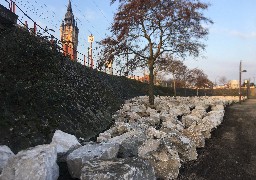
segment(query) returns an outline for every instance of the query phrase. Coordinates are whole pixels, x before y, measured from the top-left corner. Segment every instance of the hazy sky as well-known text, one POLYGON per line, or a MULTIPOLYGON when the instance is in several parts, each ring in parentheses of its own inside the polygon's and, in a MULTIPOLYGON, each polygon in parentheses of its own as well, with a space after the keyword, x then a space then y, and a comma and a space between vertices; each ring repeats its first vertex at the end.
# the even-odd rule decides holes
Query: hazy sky
MULTIPOLYGON (((256 5, 256 0, 205 0, 205 2, 209 2, 211 5, 205 15, 214 21, 214 24, 210 26, 210 32, 208 39, 205 43, 207 46, 206 50, 203 54, 204 58, 190 59, 189 57, 184 63, 190 68, 196 67, 204 70, 204 71, 212 81, 217 81, 221 76, 225 76, 229 80, 234 79, 238 79, 239 71, 239 63, 241 59, 243 63, 243 69, 247 69, 247 73, 243 73, 243 79, 248 78, 254 81, 256 74, 256 15, 255 11, 256 5)), ((80 30, 79 37, 79 51, 86 54, 86 50, 89 45, 87 41, 87 37, 91 32, 95 36, 95 40, 98 41, 104 38, 113 19, 113 15, 116 11, 116 5, 110 6, 110 0, 71 0, 74 16, 80 20, 77 21, 80 30)), ((66 11, 68 0, 14 0, 30 17, 39 23, 42 27, 46 26, 55 30, 55 36, 60 37, 59 28, 66 11)), ((20 20, 25 21, 27 19, 18 9, 17 12, 20 20)), ((5 0, 1 0, 1 4, 7 7, 5 0)), ((28 21, 31 27, 32 25, 31 21, 28 21)))
POLYGON ((238 79, 239 73, 239 61, 242 60, 243 65, 243 69, 247 69, 247 73, 243 73, 243 78, 251 78, 251 81, 253 81, 256 76, 256 15, 255 10, 256 4, 256 0, 211 0, 211 6, 206 14, 215 22, 210 28, 210 32, 208 40, 206 43, 207 47, 205 54, 206 58, 195 62, 188 62, 193 66, 197 66, 202 69, 208 74, 209 78, 213 81, 221 76, 225 76, 229 79, 238 79))

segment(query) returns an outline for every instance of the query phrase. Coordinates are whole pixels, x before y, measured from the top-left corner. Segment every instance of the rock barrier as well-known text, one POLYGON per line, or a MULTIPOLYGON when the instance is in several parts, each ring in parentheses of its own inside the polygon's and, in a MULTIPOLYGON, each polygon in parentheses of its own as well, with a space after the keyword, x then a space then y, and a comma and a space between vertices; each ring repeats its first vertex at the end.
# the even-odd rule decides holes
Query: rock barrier
POLYGON ((72 177, 84 180, 95 179, 132 179, 136 180, 143 179, 176 179, 179 173, 179 169, 184 162, 197 159, 197 153, 196 148, 204 147, 205 143, 205 139, 210 138, 212 130, 216 128, 222 123, 226 106, 238 101, 238 97, 156 97, 154 106, 148 105, 148 97, 140 96, 126 101, 122 108, 113 115, 115 123, 111 128, 99 134, 96 142, 87 142, 82 146, 78 141, 75 136, 57 130, 53 136, 51 144, 41 145, 22 151, 15 155, 11 151, 7 146, 0 146, 0 170, 1 174, 0 179, 24 179, 22 180, 32 179, 36 180, 42 179, 53 180, 58 179, 59 173, 57 162, 67 162, 69 171, 72 177))

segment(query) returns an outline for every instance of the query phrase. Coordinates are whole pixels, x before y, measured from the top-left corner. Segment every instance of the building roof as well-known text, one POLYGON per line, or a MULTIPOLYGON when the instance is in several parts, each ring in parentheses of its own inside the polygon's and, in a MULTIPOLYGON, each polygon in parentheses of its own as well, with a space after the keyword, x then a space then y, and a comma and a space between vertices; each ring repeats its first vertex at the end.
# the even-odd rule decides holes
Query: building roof
POLYGON ((73 11, 72 13, 72 8, 71 1, 69 0, 69 1, 66 14, 65 15, 65 21, 69 21, 73 22, 74 18, 73 11))
POLYGON ((72 11, 71 1, 69 0, 67 11, 73 12, 72 11))

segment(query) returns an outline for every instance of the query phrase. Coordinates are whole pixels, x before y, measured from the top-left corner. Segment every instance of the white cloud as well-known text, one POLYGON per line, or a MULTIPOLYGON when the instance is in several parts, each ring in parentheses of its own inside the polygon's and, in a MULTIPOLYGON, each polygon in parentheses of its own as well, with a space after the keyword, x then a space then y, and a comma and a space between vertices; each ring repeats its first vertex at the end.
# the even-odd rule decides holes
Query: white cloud
POLYGON ((230 35, 244 39, 252 39, 256 38, 256 32, 244 32, 234 31, 230 31, 229 33, 230 35))
POLYGON ((243 39, 256 39, 256 31, 247 32, 243 32, 241 31, 235 30, 224 28, 212 28, 211 31, 213 33, 219 34, 223 34, 231 36, 236 37, 243 39))

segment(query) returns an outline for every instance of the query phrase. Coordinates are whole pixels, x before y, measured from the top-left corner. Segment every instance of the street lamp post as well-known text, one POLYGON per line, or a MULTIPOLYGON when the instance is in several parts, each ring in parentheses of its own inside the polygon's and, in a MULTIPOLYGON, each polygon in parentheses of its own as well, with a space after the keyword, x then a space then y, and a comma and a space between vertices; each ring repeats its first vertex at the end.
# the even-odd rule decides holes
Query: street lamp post
POLYGON ((241 105, 241 76, 242 72, 248 72, 246 70, 242 70, 242 61, 240 61, 239 70, 239 102, 241 105))
POLYGON ((92 51, 92 44, 94 41, 94 36, 91 34, 92 35, 88 36, 88 41, 90 44, 90 52, 89 50, 91 64, 91 65, 92 70, 94 65, 93 64, 92 51))

